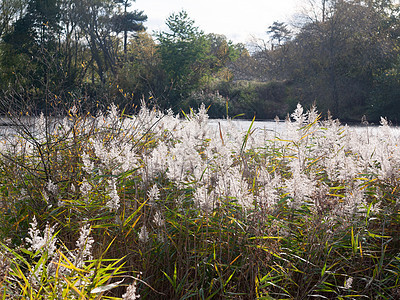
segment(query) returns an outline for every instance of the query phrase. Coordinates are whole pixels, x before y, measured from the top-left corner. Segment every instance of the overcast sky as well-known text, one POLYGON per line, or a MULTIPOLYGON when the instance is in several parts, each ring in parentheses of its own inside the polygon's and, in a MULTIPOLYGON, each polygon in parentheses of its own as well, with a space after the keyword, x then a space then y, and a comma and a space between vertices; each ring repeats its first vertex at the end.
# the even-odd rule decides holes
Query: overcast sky
POLYGON ((269 26, 275 21, 286 21, 290 20, 293 14, 300 10, 303 0, 243 0, 239 1, 225 0, 136 0, 132 7, 133 9, 142 10, 148 17, 148 21, 144 23, 149 33, 166 30, 165 21, 171 13, 177 13, 183 9, 187 11, 190 18, 195 21, 195 25, 206 33, 224 34, 229 39, 236 43, 240 42, 245 43, 249 42, 252 36, 259 38, 267 38, 266 32, 269 26))

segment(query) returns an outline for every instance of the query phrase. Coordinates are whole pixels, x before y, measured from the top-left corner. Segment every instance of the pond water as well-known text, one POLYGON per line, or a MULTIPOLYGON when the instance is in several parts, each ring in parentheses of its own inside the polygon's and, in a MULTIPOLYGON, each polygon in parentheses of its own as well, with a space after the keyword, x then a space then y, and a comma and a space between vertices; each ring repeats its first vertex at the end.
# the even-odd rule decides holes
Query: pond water
MULTIPOLYGON (((252 128, 255 129, 270 131, 275 132, 281 132, 285 130, 286 126, 284 122, 276 122, 272 120, 268 120, 264 121, 254 121, 252 128)), ((249 120, 231 120, 228 122, 232 122, 235 126, 244 131, 247 131, 250 127, 253 121, 249 120)), ((218 127, 220 125, 218 124, 225 125, 228 121, 225 119, 209 119, 209 124, 214 127, 218 127)))
MULTIPOLYGON (((220 125, 226 127, 228 122, 233 123, 239 130, 246 132, 252 124, 252 129, 256 129, 259 133, 262 132, 270 134, 277 133, 277 134, 284 133, 287 129, 285 121, 264 120, 262 121, 254 121, 253 126, 251 120, 245 120, 239 119, 235 120, 217 119, 209 119, 209 125, 217 129, 220 125)), ((0 118, 0 136, 4 137, 8 136, 12 136, 21 131, 24 126, 20 126, 25 123, 25 129, 30 129, 34 128, 35 122, 33 118, 25 117, 23 118, 23 122, 19 123, 16 127, 8 118, 0 118)), ((372 135, 376 134, 381 126, 373 125, 352 124, 347 126, 350 130, 354 130, 359 133, 365 132, 372 135)), ((394 133, 400 136, 400 126, 390 126, 390 130, 394 133)))
MULTIPOLYGON (((266 121, 255 121, 252 126, 252 129, 256 129, 262 131, 275 132, 279 134, 285 132, 287 128, 285 121, 264 120, 266 121)), ((345 124, 340 124, 346 126, 351 130, 361 133, 365 132, 372 135, 377 133, 381 126, 373 124, 372 125, 352 124, 349 125, 345 124)), ((230 120, 230 122, 234 123, 240 130, 247 131, 251 125, 252 121, 250 120, 230 120)), ((225 125, 228 121, 225 119, 210 119, 208 123, 212 126, 218 127, 218 124, 225 125)), ((391 131, 400 135, 400 126, 390 126, 391 131)))

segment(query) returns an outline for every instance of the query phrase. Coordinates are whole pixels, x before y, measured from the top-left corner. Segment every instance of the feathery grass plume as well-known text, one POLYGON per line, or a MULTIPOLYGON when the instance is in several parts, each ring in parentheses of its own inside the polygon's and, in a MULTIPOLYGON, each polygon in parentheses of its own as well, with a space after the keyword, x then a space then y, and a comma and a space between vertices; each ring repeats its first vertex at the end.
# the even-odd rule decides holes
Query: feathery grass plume
POLYGON ((92 189, 92 187, 90 183, 88 182, 86 178, 83 178, 83 179, 79 187, 79 189, 83 197, 87 197, 92 189))
POLYGON ((145 182, 149 182, 150 181, 159 175, 165 173, 168 167, 167 162, 165 158, 169 156, 169 150, 167 145, 163 141, 159 141, 157 145, 149 154, 145 154, 143 158, 143 169, 139 170, 145 182))
POLYGON ((344 287, 342 287, 346 290, 352 289, 351 288, 353 283, 353 277, 350 277, 346 279, 345 282, 344 287))
POLYGON ((0 293, 5 292, 6 287, 5 285, 7 284, 6 281, 8 278, 10 270, 11 272, 10 265, 11 264, 10 261, 11 261, 9 253, 8 253, 2 249, 1 248, 0 255, 0 293))
POLYGON ((78 254, 76 255, 75 256, 75 264, 74 264, 77 268, 81 268, 83 264, 85 261, 89 261, 93 259, 92 253, 92 249, 94 241, 94 239, 90 236, 91 230, 91 224, 87 223, 81 227, 80 232, 79 238, 76 242, 76 246, 78 254))
POLYGON ((157 186, 157 184, 155 184, 148 190, 147 194, 148 200, 149 198, 148 203, 149 205, 154 206, 156 201, 159 200, 160 196, 160 192, 157 186))
POLYGON ((116 184, 115 179, 112 179, 108 181, 108 193, 109 197, 106 203, 106 207, 111 211, 116 211, 119 209, 120 205, 120 198, 118 194, 116 184))
POLYGON ((88 173, 88 174, 92 174, 95 168, 94 162, 90 159, 90 156, 86 153, 82 153, 80 158, 81 158, 83 163, 83 167, 84 171, 88 173))
POLYGON ((153 221, 156 225, 156 226, 161 227, 165 226, 165 220, 160 211, 158 211, 154 214, 153 221))
POLYGON ((315 190, 315 182, 307 177, 307 175, 301 172, 300 168, 296 162, 293 167, 290 179, 286 180, 286 189, 291 198, 290 201, 290 206, 293 208, 298 208, 306 202, 306 200, 310 199, 313 194, 315 190))
POLYGON ((272 208, 276 205, 279 200, 279 194, 278 189, 282 187, 283 183, 280 175, 276 173, 270 174, 267 168, 261 166, 257 177, 257 183, 259 187, 257 188, 256 193, 257 204, 264 208, 272 208))
POLYGON ((215 202, 214 201, 214 191, 209 192, 206 186, 200 186, 196 188, 196 189, 193 196, 196 203, 200 210, 205 212, 206 214, 210 212, 214 206, 215 202))
POLYGON ((57 184, 56 186, 52 181, 53 180, 49 180, 46 185, 47 190, 51 193, 54 194, 56 194, 58 190, 57 184))
POLYGON ((42 232, 37 228, 38 224, 37 223, 35 215, 30 223, 30 227, 28 231, 28 237, 25 238, 25 240, 29 245, 28 250, 34 252, 40 251, 42 252, 46 251, 50 258, 55 254, 57 238, 56 239, 54 234, 55 226, 51 226, 47 224, 42 237, 42 232))
POLYGON ((122 297, 123 300, 133 300, 141 298, 139 297, 141 296, 136 293, 136 287, 137 283, 135 280, 132 284, 127 287, 126 291, 127 292, 123 294, 122 297))
POLYGON ((149 239, 149 233, 147 229, 146 225, 143 225, 140 230, 139 232, 139 236, 138 237, 140 242, 142 243, 146 243, 149 239))

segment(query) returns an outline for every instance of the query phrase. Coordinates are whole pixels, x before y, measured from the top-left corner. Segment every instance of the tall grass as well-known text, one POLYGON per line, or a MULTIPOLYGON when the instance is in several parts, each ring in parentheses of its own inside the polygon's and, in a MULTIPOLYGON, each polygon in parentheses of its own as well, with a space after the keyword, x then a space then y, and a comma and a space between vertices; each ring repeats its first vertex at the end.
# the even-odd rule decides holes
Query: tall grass
POLYGON ((22 120, 17 134, 5 137, 2 144, 0 164, 1 245, 0 256, 0 294, 3 299, 135 299, 139 297, 146 299, 341 299, 349 298, 396 299, 400 298, 399 185, 400 152, 398 132, 383 120, 380 128, 373 131, 354 131, 332 119, 322 121, 314 107, 306 113, 300 105, 286 122, 286 131, 279 134, 252 128, 242 132, 229 121, 216 128, 210 126, 205 108, 185 114, 185 119, 143 107, 137 115, 127 116, 112 105, 106 113, 80 115, 74 107, 65 119, 47 119, 43 116, 36 118, 34 124, 27 125, 22 120))

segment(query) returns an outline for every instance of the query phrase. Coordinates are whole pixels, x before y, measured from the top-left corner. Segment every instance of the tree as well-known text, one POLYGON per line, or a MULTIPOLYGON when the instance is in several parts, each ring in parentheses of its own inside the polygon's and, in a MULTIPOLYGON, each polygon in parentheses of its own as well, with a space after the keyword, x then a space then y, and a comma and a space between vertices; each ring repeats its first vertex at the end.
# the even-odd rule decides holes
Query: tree
POLYGON ((117 80, 118 71, 123 65, 120 33, 124 32, 124 47, 126 52, 128 32, 143 30, 143 22, 148 18, 141 12, 126 12, 131 0, 5 0, 0 2, 0 85, 5 89, 16 89, 16 83, 31 93, 27 98, 44 99, 43 92, 50 91, 58 96, 79 95, 96 95, 96 91, 102 89, 101 94, 105 94, 106 83, 110 84, 117 80), (14 4, 19 8, 12 9, 14 4))
POLYGON ((142 100, 151 98, 157 104, 164 104, 167 91, 167 81, 161 65, 161 59, 155 42, 149 34, 145 32, 139 32, 129 43, 127 49, 126 60, 120 69, 118 75, 118 84, 119 92, 123 93, 124 97, 129 100, 132 100, 134 104, 139 105, 142 100))
POLYGON ((23 12, 25 8, 26 10, 27 1, 23 0, 3 0, 1 1, 0 2, 0 39, 6 34, 10 32, 12 28, 13 23, 15 22, 16 18, 20 17, 23 12))
POLYGON ((112 0, 72 0, 73 4, 71 13, 74 17, 73 21, 76 25, 81 37, 85 42, 90 53, 89 67, 92 74, 92 83, 96 82, 104 86, 108 79, 117 75, 119 66, 121 68, 120 49, 121 42, 118 36, 119 33, 124 32, 124 51, 126 52, 128 32, 139 31, 144 28, 142 23, 148 18, 141 12, 127 12, 127 8, 131 5, 129 0, 120 0, 116 1, 112 0), (119 5, 123 6, 122 10, 119 5))
POLYGON ((286 24, 282 22, 275 21, 272 25, 268 27, 268 29, 267 33, 271 35, 271 40, 272 48, 276 47, 280 47, 282 44, 290 40, 291 38, 291 31, 288 29, 286 24), (273 42, 276 41, 276 43, 273 42))
POLYGON ((57 36, 60 31, 59 23, 60 17, 60 8, 57 0, 29 0, 25 14, 14 23, 14 30, 3 37, 4 42, 13 46, 14 49, 18 52, 33 54, 32 51, 37 51, 31 48, 37 47, 42 50, 45 49, 50 50, 50 48, 54 48, 57 36))
POLYGON ((41 101, 45 101, 45 92, 50 86, 57 87, 56 83, 61 84, 57 77, 64 76, 57 63, 59 53, 57 52, 58 42, 57 38, 62 30, 59 25, 60 17, 60 7, 57 0, 29 0, 25 9, 14 23, 11 30, 3 36, 3 41, 1 55, 1 60, 3 72, 2 76, 7 85, 15 89, 19 88, 13 83, 21 82, 25 85, 24 89, 33 91, 26 97, 32 97, 33 102, 41 101))
POLYGON ((203 77, 210 72, 209 62, 208 57, 210 46, 209 42, 202 31, 198 27, 194 26, 194 21, 190 19, 185 11, 182 11, 177 14, 173 14, 168 17, 166 23, 169 29, 167 32, 161 32, 156 35, 159 42, 159 49, 163 67, 168 77, 171 87, 170 101, 172 105, 176 105, 178 101, 186 96, 192 91, 198 87, 203 77))
POLYGON ((127 12, 127 8, 131 6, 130 0, 117 0, 116 2, 123 5, 123 13, 115 14, 112 19, 114 27, 114 31, 117 33, 124 32, 124 53, 126 56, 127 49, 128 32, 138 32, 144 30, 143 22, 147 20, 147 16, 143 14, 143 11, 138 11, 136 10, 132 12, 127 12))
POLYGON ((396 62, 392 66, 392 67, 381 71, 374 76, 374 84, 368 100, 369 107, 368 108, 368 114, 369 120, 378 120, 383 117, 398 125, 400 121, 400 60, 399 57, 396 62))
POLYGON ((207 39, 210 45, 209 52, 209 64, 210 70, 213 76, 216 76, 223 80, 230 80, 233 76, 229 70, 227 66, 231 63, 235 61, 240 57, 241 53, 241 46, 243 45, 234 44, 223 35, 210 33, 206 35, 206 39, 207 39))

